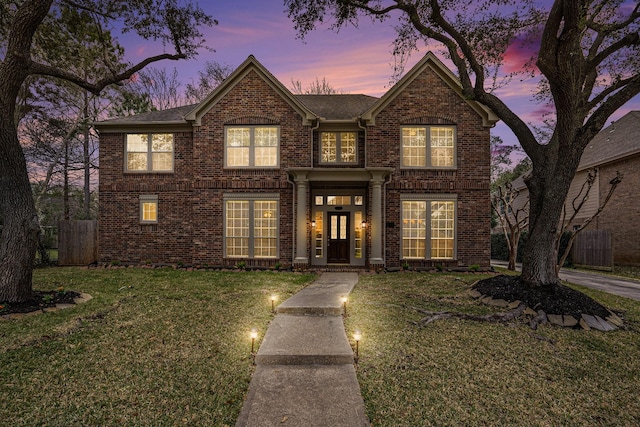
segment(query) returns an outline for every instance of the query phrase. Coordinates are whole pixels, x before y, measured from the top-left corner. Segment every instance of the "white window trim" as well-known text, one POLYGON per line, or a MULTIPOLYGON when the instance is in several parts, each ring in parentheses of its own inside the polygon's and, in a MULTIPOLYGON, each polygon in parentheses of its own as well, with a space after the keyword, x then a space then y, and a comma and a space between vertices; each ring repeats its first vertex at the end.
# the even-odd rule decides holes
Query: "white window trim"
POLYGON ((400 239, 400 260, 422 260, 445 261, 457 260, 458 236, 458 206, 456 194, 401 194, 400 199, 400 216, 401 220, 400 239), (404 201, 422 201, 426 202, 426 218, 428 218, 430 225, 431 210, 430 203, 442 201, 445 202, 454 202, 454 226, 453 249, 453 258, 431 258, 431 226, 426 226, 425 241, 425 258, 405 258, 403 255, 404 251, 403 242, 402 205, 404 201))
POLYGON ((176 138, 175 133, 171 132, 129 132, 125 134, 124 141, 124 172, 130 174, 161 174, 174 173, 175 167, 175 160, 176 138), (168 134, 172 135, 173 148, 171 152, 171 169, 163 170, 153 170, 152 149, 152 136, 155 134, 168 134), (128 158, 127 135, 135 135, 133 134, 147 135, 148 139, 147 144, 147 170, 132 170, 128 169, 128 158))
POLYGON ((280 125, 226 125, 224 128, 224 169, 276 169, 280 167, 281 132, 280 125), (227 153, 228 146, 227 145, 227 130, 233 128, 250 128, 249 158, 249 166, 228 166, 227 153), (255 166, 255 128, 275 128, 277 131, 277 137, 278 143, 276 147, 276 164, 273 166, 255 166))
POLYGON ((280 195, 277 193, 229 193, 223 195, 223 257, 231 259, 276 259, 280 258, 280 232, 281 228, 280 223, 280 195), (276 256, 272 257, 255 257, 253 252, 254 250, 254 201, 276 201, 276 225, 277 229, 276 246, 276 256), (248 256, 227 256, 227 232, 226 227, 227 207, 226 209, 227 201, 249 201, 249 231, 248 256))
POLYGON ((400 127, 400 160, 402 169, 415 169, 422 170, 426 169, 449 170, 457 170, 457 155, 458 147, 457 126, 453 125, 405 125, 400 127), (433 166, 431 159, 431 134, 430 130, 435 127, 452 128, 454 134, 453 157, 453 166, 433 166), (403 143, 402 131, 407 128, 419 128, 426 129, 426 153, 425 166, 409 166, 404 164, 403 143))
POLYGON ((320 131, 318 141, 319 159, 321 165, 353 165, 358 163, 359 136, 358 132, 352 131, 320 131), (352 162, 343 162, 341 159, 341 133, 351 133, 355 135, 355 160, 352 162), (329 133, 336 134, 336 161, 332 162, 322 160, 322 133, 329 133))
POLYGON ((140 224, 158 224, 159 214, 158 195, 139 195, 139 218, 140 224), (145 203, 155 203, 156 207, 156 220, 144 220, 144 210, 143 208, 145 203))

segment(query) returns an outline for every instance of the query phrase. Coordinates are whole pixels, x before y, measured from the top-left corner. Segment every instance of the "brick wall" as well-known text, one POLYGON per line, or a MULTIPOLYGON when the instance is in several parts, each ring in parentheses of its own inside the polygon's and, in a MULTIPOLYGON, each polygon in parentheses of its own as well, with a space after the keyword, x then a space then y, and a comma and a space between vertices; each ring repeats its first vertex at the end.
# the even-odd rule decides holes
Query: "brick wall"
POLYGON ((457 194, 457 259, 453 261, 422 262, 410 261, 413 266, 431 266, 439 263, 448 266, 467 266, 475 264, 484 267, 490 266, 490 217, 489 184, 490 164, 489 129, 483 126, 481 117, 431 70, 427 69, 417 78, 376 117, 376 125, 368 128, 367 166, 394 167, 390 182, 386 187, 386 216, 385 253, 387 266, 400 266, 400 241, 401 237, 400 194, 457 194), (452 124, 456 126, 457 136, 457 170, 432 170, 400 169, 401 159, 400 126, 410 124, 452 124))
POLYGON ((293 189, 284 168, 310 165, 310 128, 302 125, 302 119, 288 103, 262 79, 253 70, 204 115, 201 126, 192 133, 176 133, 174 174, 123 174, 125 133, 101 134, 100 159, 100 250, 99 261, 182 263, 200 265, 235 265, 239 259, 223 259, 223 195, 233 193, 280 193, 280 258, 261 261, 246 260, 247 264, 270 266, 279 261, 285 265, 290 262, 293 251, 293 231, 288 222, 293 216, 292 196, 293 189), (224 169, 224 124, 275 124, 280 126, 280 169, 224 169), (139 225, 139 198, 140 194, 158 194, 158 225, 139 225))

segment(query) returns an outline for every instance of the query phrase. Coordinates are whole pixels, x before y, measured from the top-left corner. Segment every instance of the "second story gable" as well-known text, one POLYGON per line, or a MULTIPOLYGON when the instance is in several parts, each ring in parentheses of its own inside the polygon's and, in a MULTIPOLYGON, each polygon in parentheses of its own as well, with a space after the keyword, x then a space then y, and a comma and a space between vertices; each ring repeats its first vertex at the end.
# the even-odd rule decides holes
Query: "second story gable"
POLYGON ((476 102, 463 99, 457 78, 431 53, 430 52, 381 98, 364 95, 294 95, 261 64, 252 55, 203 101, 195 105, 104 121, 96 125, 101 133, 101 157, 108 159, 102 172, 118 180, 136 179, 211 180, 238 178, 287 180, 287 170, 304 168, 323 169, 348 169, 387 168, 404 171, 405 175, 441 176, 444 171, 453 179, 478 179, 488 174, 488 147, 489 129, 498 120, 491 111, 476 102))

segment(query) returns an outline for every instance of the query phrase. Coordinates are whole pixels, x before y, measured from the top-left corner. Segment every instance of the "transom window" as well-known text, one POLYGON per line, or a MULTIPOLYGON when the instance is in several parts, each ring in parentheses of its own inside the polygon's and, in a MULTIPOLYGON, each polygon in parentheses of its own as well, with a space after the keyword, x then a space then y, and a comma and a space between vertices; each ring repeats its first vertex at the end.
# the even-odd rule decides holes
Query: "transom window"
POLYGON ((173 134, 159 133, 150 133, 146 134, 126 134, 126 153, 125 170, 133 172, 169 172, 173 171, 174 146, 174 138, 173 134))
POLYGON ((226 128, 225 155, 225 167, 245 167, 268 168, 277 167, 279 162, 279 128, 276 126, 235 126, 226 128))
POLYGON ((402 167, 414 167, 418 168, 422 167, 451 168, 455 167, 455 160, 456 138, 455 127, 451 126, 406 126, 401 129, 402 135, 402 167))
POLYGON ((320 139, 321 163, 356 163, 357 159, 357 132, 321 132, 320 139))
POLYGON ((278 201, 262 199, 237 199, 233 198, 225 200, 225 256, 231 258, 276 258, 278 253, 278 201))
POLYGON ((455 255, 455 233, 456 204, 455 200, 402 200, 402 259, 453 259, 455 255))

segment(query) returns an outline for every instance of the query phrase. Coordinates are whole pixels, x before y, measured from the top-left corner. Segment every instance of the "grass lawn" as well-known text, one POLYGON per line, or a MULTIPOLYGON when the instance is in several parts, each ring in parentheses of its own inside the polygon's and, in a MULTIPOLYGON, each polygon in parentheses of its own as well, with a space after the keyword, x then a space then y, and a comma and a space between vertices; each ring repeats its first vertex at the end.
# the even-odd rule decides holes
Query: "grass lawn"
MULTIPOLYGON (((36 269, 34 286, 43 291, 60 287, 91 293, 93 300, 70 309, 0 323, 0 425, 22 426, 139 425, 235 425, 253 370, 248 331, 255 326, 263 337, 271 317, 269 297, 274 291, 283 300, 313 279, 313 275, 269 272, 194 272, 144 269, 92 270, 69 268, 36 269)), ((640 302, 585 289, 587 293, 614 310, 623 312, 631 328, 608 333, 577 331, 542 325, 534 337, 528 326, 492 324, 450 319, 438 321, 421 328, 410 323, 423 317, 402 304, 432 310, 453 310, 482 314, 494 311, 465 295, 470 282, 487 276, 466 274, 397 273, 362 276, 350 298, 347 331, 362 330, 358 376, 367 410, 374 426, 484 426, 493 425, 554 426, 640 425, 640 332, 640 302)))
POLYGON ((144 269, 92 270, 73 268, 50 268, 35 270, 34 289, 51 290, 60 287, 89 293, 94 299, 70 309, 9 321, 0 321, 0 425, 12 426, 149 425, 203 425, 212 426, 235 425, 253 370, 248 331, 255 326, 262 337, 272 316, 269 296, 276 292, 283 300, 313 279, 313 275, 267 272, 194 272, 144 269))
POLYGON ((403 306, 412 306, 434 311, 460 311, 477 314, 491 313, 496 309, 484 306, 465 295, 469 283, 485 276, 481 275, 429 274, 406 274, 361 275, 359 283, 351 296, 350 311, 346 323, 348 333, 359 328, 362 332, 358 378, 368 414, 374 426, 480 426, 511 425, 534 426, 640 426, 640 400, 637 395, 640 381, 640 302, 581 288, 586 293, 612 309, 623 312, 630 325, 629 329, 605 333, 594 331, 587 332, 542 325, 536 332, 537 336, 524 324, 501 325, 453 319, 439 320, 422 328, 411 324, 424 316, 403 306))

